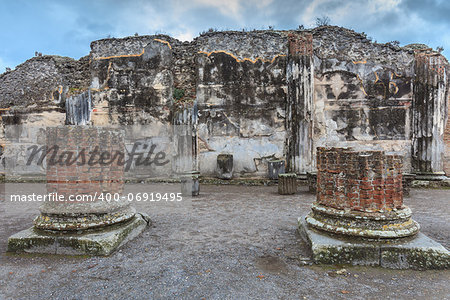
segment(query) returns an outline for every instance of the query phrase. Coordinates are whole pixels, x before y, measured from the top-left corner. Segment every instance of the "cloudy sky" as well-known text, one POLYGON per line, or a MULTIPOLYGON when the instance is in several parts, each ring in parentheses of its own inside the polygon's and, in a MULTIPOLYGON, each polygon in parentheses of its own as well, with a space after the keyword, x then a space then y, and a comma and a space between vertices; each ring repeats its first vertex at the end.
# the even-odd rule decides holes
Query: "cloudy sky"
POLYGON ((332 24, 347 27, 359 32, 364 32, 378 42, 397 40, 403 45, 415 42, 427 44, 432 47, 443 46, 446 57, 450 59, 450 1, 446 0, 293 0, 160 0, 0 0, 0 73, 5 71, 5 67, 14 67, 34 55, 36 50, 44 54, 54 54, 78 58, 88 54, 90 41, 108 37, 124 37, 135 33, 144 34, 166 33, 182 40, 189 40, 212 27, 219 30, 266 29, 271 25, 276 29, 293 29, 302 24, 306 27, 314 27, 316 17, 328 16, 332 24))

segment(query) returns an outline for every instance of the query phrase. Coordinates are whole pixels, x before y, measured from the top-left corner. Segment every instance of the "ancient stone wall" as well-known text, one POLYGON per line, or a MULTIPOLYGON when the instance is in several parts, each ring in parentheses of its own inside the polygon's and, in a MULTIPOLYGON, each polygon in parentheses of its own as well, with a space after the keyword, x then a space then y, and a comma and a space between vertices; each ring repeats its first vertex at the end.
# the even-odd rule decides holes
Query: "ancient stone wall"
POLYGON ((216 159, 218 154, 233 154, 234 170, 237 176, 241 175, 260 176, 267 172, 267 159, 284 157, 284 148, 285 130, 284 121, 287 90, 286 83, 287 41, 286 36, 280 33, 268 32, 213 32, 201 36, 195 40, 199 51, 197 55, 197 103, 199 111, 198 137, 199 141, 199 159, 201 172, 208 174, 214 174, 216 170, 216 159))
POLYGON ((410 160, 411 138, 411 106, 413 94, 414 58, 414 53, 388 44, 384 45, 371 43, 365 36, 346 29, 330 28, 323 27, 313 30, 314 64, 314 147, 326 146, 341 147, 349 146, 358 149, 372 149, 394 151, 406 157, 404 169, 409 171, 411 164, 410 160))
POLYGON ((159 39, 163 36, 146 36, 141 37, 122 39, 102 40, 91 44, 91 74, 92 80, 91 87, 93 91, 93 103, 96 108, 92 117, 93 124, 154 124, 159 122, 170 123, 170 111, 172 102, 173 76, 173 63, 172 46, 168 40, 159 39))
POLYGON ((437 173, 450 170, 449 129, 444 134, 446 113, 445 99, 449 97, 448 60, 434 51, 370 42, 365 35, 343 28, 327 26, 308 30, 292 31, 208 32, 189 42, 182 42, 165 35, 142 36, 106 39, 92 42, 90 56, 79 61, 57 57, 39 57, 29 60, 12 71, 0 75, 0 101, 3 124, 28 123, 38 125, 60 125, 66 122, 66 110, 77 111, 77 96, 64 105, 69 97, 82 92, 90 86, 92 103, 84 103, 80 106, 83 112, 82 122, 94 125, 150 125, 156 132, 169 124, 188 125, 192 127, 192 153, 198 153, 198 160, 194 159, 194 168, 199 168, 203 175, 214 175, 216 171, 216 159, 219 154, 233 154, 235 176, 266 176, 267 162, 272 159, 286 159, 286 166, 289 171, 303 174, 316 169, 316 147, 351 147, 357 150, 373 150, 390 152, 404 156, 403 171, 437 173), (86 107, 91 110, 90 114, 85 112, 86 107))
POLYGON ((33 58, 16 67, 15 70, 0 74, 0 107, 8 111, 2 113, 2 125, 23 124, 29 123, 39 125, 63 125, 65 121, 65 112, 64 108, 67 95, 79 93, 89 87, 90 78, 88 69, 89 61, 87 57, 83 57, 78 61, 67 57, 49 56, 42 56, 33 58))
POLYGON ((174 82, 173 84, 174 88, 182 91, 183 95, 180 99, 174 99, 175 101, 179 101, 183 102, 188 101, 192 101, 196 99, 197 70, 196 63, 196 56, 198 52, 198 47, 195 39, 193 42, 176 43, 173 49, 173 59, 174 57, 173 72, 174 82))

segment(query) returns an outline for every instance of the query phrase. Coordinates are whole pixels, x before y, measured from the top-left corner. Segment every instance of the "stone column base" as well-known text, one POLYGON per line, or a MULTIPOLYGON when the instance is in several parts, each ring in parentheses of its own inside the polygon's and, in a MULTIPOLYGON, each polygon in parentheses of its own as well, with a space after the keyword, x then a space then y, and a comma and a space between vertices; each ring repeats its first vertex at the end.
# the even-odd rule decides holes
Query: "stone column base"
POLYGON ((401 209, 379 212, 346 211, 324 206, 313 202, 311 213, 306 216, 306 221, 311 227, 333 233, 359 237, 376 239, 385 238, 397 238, 409 236, 416 234, 420 228, 418 223, 411 219, 411 210, 405 206, 401 209))
POLYGON ((180 179, 181 183, 181 192, 183 196, 191 197, 194 196, 198 196, 200 191, 199 176, 200 172, 196 171, 193 172, 185 174, 183 174, 180 179))
POLYGON ((132 219, 135 215, 136 211, 133 207, 127 206, 114 212, 104 213, 89 213, 85 214, 79 213, 74 214, 60 213, 55 214, 41 213, 34 221, 36 229, 62 231, 80 230, 84 230, 97 228, 101 228, 118 223, 122 223, 132 219))
POLYGON ((279 174, 278 179, 278 193, 281 195, 291 195, 296 193, 297 191, 297 175, 294 173, 286 173, 282 174, 279 174))
POLYGON ((447 178, 445 172, 424 173, 423 173, 417 172, 415 174, 415 180, 424 181, 439 181, 446 180, 447 178))
POLYGON ((329 234, 315 229, 308 225, 304 217, 299 219, 299 232, 311 248, 313 263, 322 264, 345 264, 375 266, 380 266, 385 268, 400 269, 448 269, 450 266, 450 252, 441 245, 420 232, 412 237, 378 241, 364 241, 360 239, 339 235, 329 234))
POLYGON ((140 235, 151 222, 148 216, 144 214, 136 214, 134 217, 127 221, 108 226, 95 230, 94 229, 78 232, 70 231, 60 232, 37 229, 34 227, 24 230, 13 235, 8 239, 8 252, 23 253, 39 253, 50 254, 73 255, 86 255, 105 256, 109 255, 124 244, 140 235))

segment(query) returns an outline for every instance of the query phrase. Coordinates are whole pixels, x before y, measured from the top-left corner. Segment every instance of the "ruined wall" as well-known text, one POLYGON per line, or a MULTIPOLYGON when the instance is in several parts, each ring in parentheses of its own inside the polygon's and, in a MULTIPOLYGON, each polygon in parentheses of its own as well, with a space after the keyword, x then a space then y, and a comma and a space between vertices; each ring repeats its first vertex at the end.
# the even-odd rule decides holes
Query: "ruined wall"
POLYGON ((199 141, 199 161, 201 173, 215 175, 216 160, 218 154, 233 154, 235 175, 261 176, 266 174, 267 160, 271 158, 280 158, 284 156, 285 127, 284 122, 287 89, 286 84, 287 38, 283 34, 272 32, 216 32, 204 34, 195 40, 199 51, 197 55, 197 103, 199 111, 198 137, 199 141))
POLYGON ((162 35, 142 36, 121 39, 108 39, 92 42, 91 58, 92 94, 94 108, 91 118, 92 124, 107 124, 136 125, 127 131, 126 148, 129 153, 132 149, 134 142, 157 145, 157 151, 162 150, 173 158, 172 165, 149 172, 148 168, 133 167, 132 172, 127 173, 128 178, 170 177, 173 173, 177 174, 197 169, 197 161, 192 156, 192 152, 196 153, 196 135, 195 129, 198 113, 195 103, 195 43, 183 43, 170 37, 162 35), (182 91, 184 96, 175 98, 173 94, 175 89, 182 91))
POLYGON ((160 39, 161 36, 146 36, 142 37, 132 37, 124 39, 109 39, 96 41, 91 44, 91 86, 93 93, 93 104, 95 108, 92 117, 92 124, 154 124, 160 122, 166 123, 170 121, 170 112, 172 101, 173 77, 172 69, 173 63, 172 47, 169 41, 160 39))
POLYGON ((63 125, 65 121, 65 115, 64 106, 65 98, 68 93, 74 93, 89 88, 88 57, 82 58, 78 61, 67 57, 51 56, 33 57, 15 68, 15 70, 0 74, 0 107, 4 110, 2 114, 2 125, 15 124, 24 124, 29 123, 47 125, 63 125))
MULTIPOLYGON (((271 159, 286 159, 288 171, 303 173, 316 170, 316 147, 351 147, 356 150, 380 150, 404 156, 403 172, 450 172, 450 133, 449 124, 444 134, 446 113, 445 99, 449 98, 448 61, 434 51, 369 42, 365 35, 339 27, 327 26, 313 29, 295 31, 209 32, 196 38, 191 42, 182 42, 165 35, 140 36, 92 41, 90 56, 79 61, 57 57, 39 57, 29 60, 12 71, 0 75, 0 111, 3 117, 3 124, 24 123, 54 125, 77 122, 98 125, 114 124, 127 125, 150 125, 144 130, 151 130, 146 136, 169 136, 168 125, 187 125, 190 133, 180 133, 176 146, 189 145, 189 153, 198 153, 198 158, 188 163, 206 175, 215 175, 217 154, 234 154, 234 176, 266 176, 267 161, 271 159), (89 87, 91 97, 79 94, 89 87)), ((146 137, 132 135, 137 139, 146 137)))
POLYGON ((314 131, 313 138, 314 148, 323 146, 344 147, 350 146, 356 149, 373 149, 389 151, 405 156, 404 171, 410 171, 411 167, 410 153, 411 145, 411 104, 413 99, 414 53, 391 45, 373 44, 362 35, 349 30, 335 27, 322 27, 313 30, 314 66, 314 131))

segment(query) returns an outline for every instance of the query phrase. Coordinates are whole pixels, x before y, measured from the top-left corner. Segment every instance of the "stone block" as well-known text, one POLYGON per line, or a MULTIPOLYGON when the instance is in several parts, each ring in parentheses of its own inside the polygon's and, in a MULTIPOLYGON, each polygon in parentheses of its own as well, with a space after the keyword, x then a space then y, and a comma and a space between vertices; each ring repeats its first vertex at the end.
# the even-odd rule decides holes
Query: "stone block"
POLYGON ((285 173, 285 161, 283 160, 272 160, 268 162, 268 178, 272 180, 276 180, 278 179, 278 175, 281 174, 285 173))
POLYGON ((218 177, 221 179, 231 179, 233 174, 233 155, 231 154, 219 154, 217 157, 217 169, 218 177))
POLYGON ((283 174, 279 174, 278 181, 278 193, 282 195, 288 195, 295 194, 297 191, 297 177, 295 173, 287 173, 283 174))
POLYGON ((307 172, 307 177, 309 192, 313 194, 315 194, 317 190, 317 172, 307 172))
POLYGON ((88 255, 105 256, 109 255, 129 241, 135 238, 144 231, 151 222, 148 216, 143 214, 136 214, 131 220, 102 228, 98 230, 64 232, 40 230, 33 227, 22 231, 15 234, 8 239, 8 252, 21 253, 38 253, 68 255, 88 255))
POLYGON ((181 178, 181 191, 183 196, 198 196, 199 194, 200 187, 199 182, 199 172, 193 172, 191 173, 182 175, 181 178))
POLYGON ((450 253, 443 246, 421 233, 411 237, 399 239, 390 239, 366 240, 335 235, 323 232, 310 227, 305 221, 305 217, 299 218, 299 225, 298 230, 304 240, 310 245, 312 252, 312 260, 318 264, 347 264, 356 265, 379 266, 386 268, 399 269, 448 269, 450 266, 450 253))

